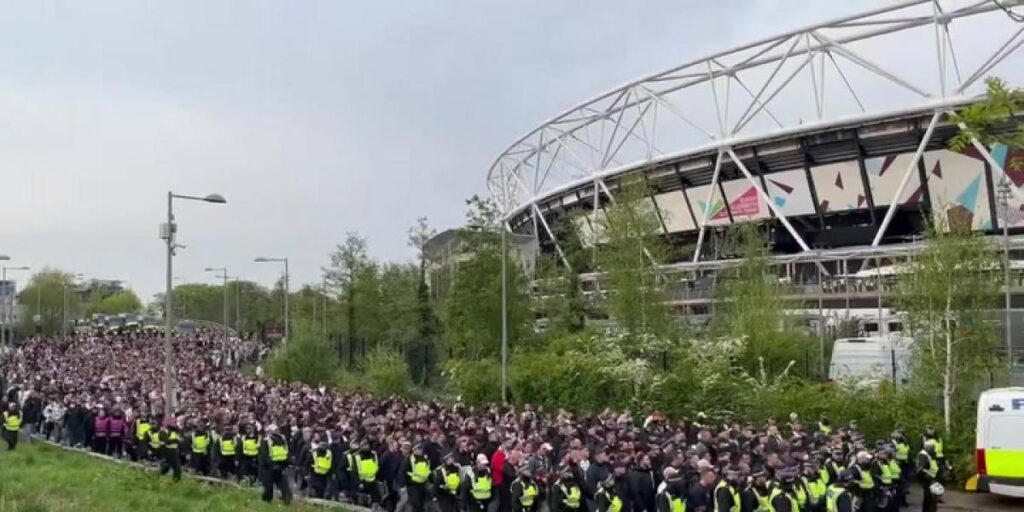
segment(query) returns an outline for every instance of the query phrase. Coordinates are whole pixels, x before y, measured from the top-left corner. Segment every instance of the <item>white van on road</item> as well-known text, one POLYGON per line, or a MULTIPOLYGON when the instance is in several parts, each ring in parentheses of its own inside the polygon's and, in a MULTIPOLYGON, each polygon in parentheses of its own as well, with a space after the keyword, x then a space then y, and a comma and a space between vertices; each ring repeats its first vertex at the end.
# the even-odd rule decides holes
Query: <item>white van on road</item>
POLYGON ((873 383, 891 379, 898 385, 907 384, 913 339, 895 335, 883 337, 840 338, 834 342, 829 370, 829 378, 836 381, 852 379, 873 383))
POLYGON ((1024 497, 1024 387, 1010 387, 993 389, 982 392, 978 400, 976 458, 976 467, 978 475, 977 491, 1013 497, 1024 497))

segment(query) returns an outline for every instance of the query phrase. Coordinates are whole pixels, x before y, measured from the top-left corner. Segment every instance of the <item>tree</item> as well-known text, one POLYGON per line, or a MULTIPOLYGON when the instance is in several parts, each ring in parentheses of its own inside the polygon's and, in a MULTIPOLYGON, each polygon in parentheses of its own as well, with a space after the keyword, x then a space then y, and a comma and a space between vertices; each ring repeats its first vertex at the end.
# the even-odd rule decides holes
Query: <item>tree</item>
POLYGON ((425 253, 426 243, 436 235, 436 231, 430 227, 426 217, 419 217, 415 225, 410 228, 408 234, 410 246, 416 249, 419 264, 416 288, 416 311, 417 315, 418 347, 411 347, 413 352, 422 351, 422 357, 420 367, 413 367, 412 371, 421 375, 421 383, 426 385, 433 368, 431 354, 438 330, 438 321, 430 295, 427 280, 427 257, 425 253))
MULTIPOLYGON (((468 200, 467 227, 458 233, 457 264, 451 287, 445 298, 443 319, 445 337, 450 346, 453 356, 475 360, 495 355, 499 352, 501 336, 501 273, 502 247, 500 234, 497 230, 500 223, 497 206, 491 201, 474 197, 468 200)), ((517 258, 509 256, 506 260, 508 332, 510 343, 520 343, 529 339, 532 329, 527 293, 528 283, 517 258)))
POLYGON ((997 304, 1000 263, 995 249, 980 234, 972 232, 968 223, 941 217, 930 230, 928 244, 919 256, 908 264, 906 276, 901 280, 899 297, 901 309, 906 312, 907 324, 915 340, 914 376, 918 385, 927 390, 941 389, 943 420, 947 435, 952 435, 954 421, 964 406, 977 391, 984 374, 998 366, 993 363, 994 336, 992 327, 985 320, 983 311, 997 304))
MULTIPOLYGON (((366 268, 370 262, 368 257, 366 240, 354 232, 348 232, 344 243, 337 246, 335 250, 330 256, 330 265, 323 269, 325 279, 342 299, 343 307, 345 311, 345 325, 349 348, 349 368, 354 366, 354 347, 360 333, 357 321, 357 314, 359 303, 357 294, 358 288, 357 284, 360 275, 367 276, 366 268)), ((341 344, 337 348, 339 355, 343 352, 341 344)))
POLYGON ((318 330, 308 322, 295 322, 291 340, 287 344, 279 347, 268 364, 268 374, 273 378, 282 380, 303 382, 310 385, 333 384, 340 366, 338 356, 328 341, 318 334, 318 330))
POLYGON ((553 229, 566 260, 564 261, 555 255, 542 255, 538 258, 535 285, 536 291, 533 295, 533 309, 541 317, 547 319, 547 333, 549 337, 557 337, 564 334, 568 335, 582 332, 586 326, 587 299, 583 295, 581 288, 580 274, 586 267, 585 251, 572 221, 569 217, 563 217, 554 223, 553 229))
MULTIPOLYGON (((1009 126, 1013 117, 1024 110, 1024 89, 1010 89, 1003 80, 995 77, 986 78, 987 92, 984 100, 961 109, 951 116, 951 120, 962 127, 960 132, 950 139, 949 145, 952 150, 962 152, 972 146, 972 141, 976 140, 988 147, 1000 144, 1013 148, 1024 148, 1024 125, 1019 125, 1014 129, 1009 126)), ((1024 168, 1024 159, 1020 158, 1016 161, 1011 161, 1007 167, 1024 168)))
POLYGON ((777 273, 770 267, 769 253, 764 235, 755 225, 748 223, 740 226, 730 234, 728 244, 736 246, 736 251, 740 257, 735 264, 720 273, 715 291, 716 312, 712 320, 712 332, 719 336, 745 339, 740 352, 740 364, 747 371, 755 373, 763 363, 770 371, 779 371, 789 366, 810 348, 810 341, 805 333, 791 328, 786 321, 785 311, 790 307, 780 291, 777 273))
POLYGON ((65 313, 65 297, 67 301, 67 317, 70 322, 79 316, 81 311, 81 299, 74 289, 74 275, 57 269, 45 268, 32 276, 27 286, 21 290, 17 298, 24 309, 22 331, 26 333, 35 332, 36 328, 35 317, 39 315, 38 329, 44 334, 53 334, 61 332, 65 313))
POLYGON ((94 313, 113 314, 120 314, 124 313, 129 314, 139 313, 142 309, 142 303, 134 292, 130 290, 127 290, 122 292, 116 293, 105 298, 98 304, 90 308, 94 313))
POLYGON ((664 289, 656 268, 665 261, 667 249, 660 236, 660 224, 652 202, 648 198, 646 187, 638 177, 624 177, 616 193, 616 200, 600 224, 607 241, 598 249, 597 262, 610 291, 607 301, 609 311, 615 322, 627 332, 633 334, 648 333, 665 334, 670 327, 664 289))

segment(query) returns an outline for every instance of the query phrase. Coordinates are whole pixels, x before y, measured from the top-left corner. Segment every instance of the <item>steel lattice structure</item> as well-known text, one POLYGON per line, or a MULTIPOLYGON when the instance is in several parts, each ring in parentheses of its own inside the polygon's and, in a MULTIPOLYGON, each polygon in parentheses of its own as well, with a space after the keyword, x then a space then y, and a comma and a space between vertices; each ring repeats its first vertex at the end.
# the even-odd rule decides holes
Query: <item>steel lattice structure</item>
MULTIPOLYGON (((811 250, 780 208, 776 206, 750 165, 749 145, 765 141, 782 141, 799 135, 883 119, 918 116, 926 127, 892 201, 872 243, 878 245, 937 126, 942 127, 945 113, 974 101, 984 89, 984 77, 996 74, 1017 86, 1024 77, 1020 48, 1024 43, 1024 24, 1016 22, 994 1, 911 0, 815 25, 717 53, 627 83, 570 108, 522 136, 498 156, 488 172, 488 190, 504 212, 509 229, 530 224, 533 234, 547 236, 561 253, 547 215, 589 194, 595 217, 602 198, 613 203, 617 176, 689 159, 703 160, 704 183, 711 182, 705 204, 711 204, 723 165, 737 170, 755 187, 773 219, 778 220, 806 252, 811 250)), ((710 213, 706 206, 695 218, 699 236, 694 260, 698 259, 710 213)), ((987 148, 975 144, 994 174, 1007 175, 987 148)), ((1024 5, 1024 0, 1001 0, 1003 9, 1024 5)), ((1024 202, 1024 192, 1014 185, 1011 193, 1024 202)))

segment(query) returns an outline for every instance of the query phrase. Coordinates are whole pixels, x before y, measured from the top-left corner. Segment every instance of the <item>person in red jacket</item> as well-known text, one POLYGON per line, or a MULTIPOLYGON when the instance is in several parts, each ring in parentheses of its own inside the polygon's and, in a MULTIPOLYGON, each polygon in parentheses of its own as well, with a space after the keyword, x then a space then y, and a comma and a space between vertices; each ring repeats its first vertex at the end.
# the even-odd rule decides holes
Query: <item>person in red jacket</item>
POLYGON ((505 469, 508 459, 509 452, 514 446, 514 440, 505 440, 491 456, 490 466, 493 484, 498 497, 497 504, 499 512, 511 512, 511 487, 512 479, 506 478, 505 469))

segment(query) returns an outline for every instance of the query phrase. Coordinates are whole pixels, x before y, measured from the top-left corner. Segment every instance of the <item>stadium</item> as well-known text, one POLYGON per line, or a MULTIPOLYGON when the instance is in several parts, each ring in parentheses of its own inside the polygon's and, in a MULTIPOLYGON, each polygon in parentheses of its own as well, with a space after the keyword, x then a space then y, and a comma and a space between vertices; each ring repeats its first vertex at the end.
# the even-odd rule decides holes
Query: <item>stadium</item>
MULTIPOLYGON (((752 222, 769 232, 774 262, 793 293, 819 309, 876 310, 881 325, 888 300, 884 295, 899 263, 920 250, 929 218, 951 212, 988 235, 1001 236, 1007 226, 1011 253, 1023 248, 1024 209, 1024 154, 1001 147, 987 148, 976 142, 961 153, 947 149, 949 139, 960 130, 947 116, 984 96, 986 76, 998 76, 1015 88, 1022 83, 1024 28, 1007 9, 1022 2, 920 0, 903 2, 833 20, 726 50, 626 83, 560 113, 516 140, 496 158, 488 173, 488 188, 513 233, 532 236, 543 252, 565 260, 554 224, 570 221, 583 244, 601 244, 601 221, 626 176, 641 176, 665 238, 685 256, 663 269, 683 275, 669 292, 679 309, 699 314, 707 310, 710 295, 707 277, 730 261, 717 242, 729 226, 752 222)), ((1011 287, 1015 307, 1024 307, 1024 288, 1016 281, 1011 287)), ((591 292, 601 288, 597 274, 588 279, 591 292)), ((1006 129, 1020 124, 1016 116, 1006 129)))

